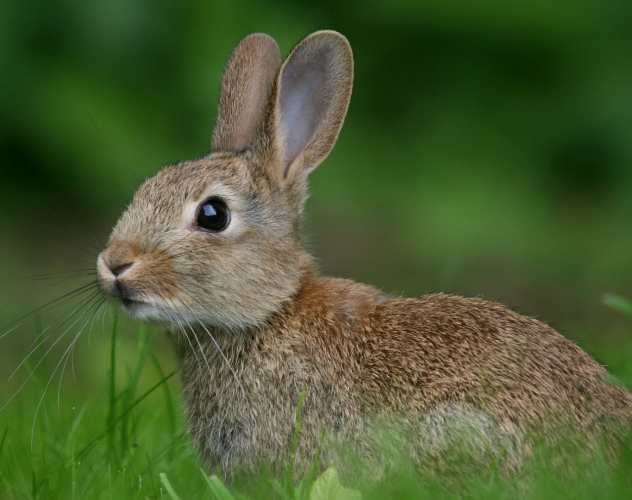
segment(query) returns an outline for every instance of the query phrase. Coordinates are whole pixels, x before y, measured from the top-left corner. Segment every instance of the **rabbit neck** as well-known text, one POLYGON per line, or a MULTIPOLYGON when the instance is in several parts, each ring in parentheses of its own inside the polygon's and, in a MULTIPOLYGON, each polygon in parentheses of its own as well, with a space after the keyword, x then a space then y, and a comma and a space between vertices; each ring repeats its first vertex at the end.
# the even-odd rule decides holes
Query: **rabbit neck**
POLYGON ((242 352, 251 343, 258 339, 262 339, 284 327, 279 323, 284 323, 302 300, 305 289, 312 289, 320 282, 312 258, 306 254, 301 260, 299 278, 295 291, 279 303, 276 311, 266 317, 257 325, 247 326, 240 328, 232 328, 225 326, 200 322, 187 324, 187 327, 179 330, 172 330, 172 338, 178 359, 180 363, 185 363, 196 353, 203 358, 205 356, 210 360, 227 353, 233 354, 242 352))

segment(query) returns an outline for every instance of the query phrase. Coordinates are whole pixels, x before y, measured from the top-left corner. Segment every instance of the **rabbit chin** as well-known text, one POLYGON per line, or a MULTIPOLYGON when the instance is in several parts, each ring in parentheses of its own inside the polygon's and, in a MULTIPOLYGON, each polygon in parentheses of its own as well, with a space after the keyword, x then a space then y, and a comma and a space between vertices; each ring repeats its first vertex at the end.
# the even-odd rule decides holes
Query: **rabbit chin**
POLYGON ((182 310, 172 303, 168 305, 151 300, 141 301, 124 299, 121 303, 121 307, 126 314, 136 320, 154 322, 166 324, 175 331, 189 329, 193 326, 202 325, 232 331, 238 331, 256 327, 264 322, 266 318, 249 311, 241 311, 224 308, 220 313, 207 310, 201 311, 189 309, 182 310))

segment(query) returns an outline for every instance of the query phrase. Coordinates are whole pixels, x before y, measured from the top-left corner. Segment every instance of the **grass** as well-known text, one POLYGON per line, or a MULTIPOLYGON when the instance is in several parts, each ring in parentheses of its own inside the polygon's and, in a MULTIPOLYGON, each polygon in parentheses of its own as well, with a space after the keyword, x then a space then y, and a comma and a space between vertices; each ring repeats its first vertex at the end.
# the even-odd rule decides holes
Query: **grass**
MULTIPOLYGON (((341 484, 333 466, 320 476, 316 474, 316 463, 311 476, 299 481, 293 475, 291 460, 282 478, 273 479, 265 475, 228 487, 215 475, 207 475, 200 468, 188 439, 181 414, 179 390, 173 366, 155 354, 152 345, 160 333, 144 326, 138 328, 134 350, 130 351, 130 337, 124 337, 115 321, 109 333, 108 363, 104 389, 83 391, 47 390, 51 370, 23 367, 29 379, 27 386, 0 414, 0 498, 86 499, 97 498, 151 498, 168 499, 213 498, 219 499, 274 498, 289 500, 412 498, 512 498, 516 492, 514 486, 498 479, 493 470, 462 478, 456 487, 448 488, 418 475, 404 463, 376 484, 363 484, 354 490, 341 484)), ((562 483, 544 470, 539 470, 525 495, 531 498, 581 497, 586 498, 632 498, 632 441, 623 454, 620 469, 570 485, 562 483)), ((604 301, 632 317, 631 303, 620 297, 609 296, 604 301)), ((293 443, 294 450, 300 439, 301 399, 297 409, 298 422, 293 443)), ((628 364, 622 379, 632 381, 632 362, 628 364)))
POLYGON ((3 437, 0 449, 0 498, 160 498, 165 491, 159 475, 163 471, 172 476, 176 487, 187 485, 189 493, 202 495, 206 491, 181 418, 174 371, 166 371, 162 363, 150 348, 157 333, 142 326, 138 330, 135 357, 131 363, 121 366, 120 358, 129 358, 129 342, 121 341, 115 322, 110 333, 109 364, 103 390, 93 393, 80 386, 75 393, 60 385, 59 392, 54 390, 49 382, 51 369, 33 370, 26 365, 29 383, 0 415, 0 432, 3 437))

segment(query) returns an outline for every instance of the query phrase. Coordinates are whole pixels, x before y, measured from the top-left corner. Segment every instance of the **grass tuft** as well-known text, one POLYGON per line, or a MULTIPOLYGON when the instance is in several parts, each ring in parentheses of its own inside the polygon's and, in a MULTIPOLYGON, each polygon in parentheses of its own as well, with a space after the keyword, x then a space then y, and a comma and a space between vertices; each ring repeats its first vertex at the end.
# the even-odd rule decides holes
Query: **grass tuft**
MULTIPOLYGON (((106 350, 107 366, 98 369, 106 375, 106 396, 100 400, 86 393, 45 391, 49 384, 41 382, 51 376, 40 367, 36 370, 24 364, 29 380, 28 386, 2 412, 2 433, 0 437, 0 498, 88 499, 95 498, 213 498, 221 500, 272 499, 291 500, 413 498, 512 498, 518 495, 533 498, 632 498, 632 435, 622 454, 618 468, 596 477, 590 474, 573 484, 566 483, 543 467, 535 470, 525 491, 520 478, 513 481, 502 480, 494 467, 476 473, 468 463, 463 474, 450 486, 428 477, 422 477, 403 459, 378 480, 349 488, 338 476, 334 466, 319 474, 320 448, 307 478, 296 478, 293 461, 300 445, 301 417, 305 395, 303 391, 297 401, 296 424, 288 463, 280 477, 272 477, 265 469, 256 477, 249 477, 246 482, 226 485, 218 475, 208 475, 200 471, 195 454, 190 445, 180 411, 179 387, 175 382, 173 366, 151 350, 158 332, 144 326, 137 329, 134 343, 114 323, 106 350), (75 406, 72 399, 78 397, 83 404, 75 406)), ((621 298, 610 298, 604 301, 624 313, 630 302, 621 298)), ((632 381, 632 363, 628 363, 622 378, 632 381)), ((596 461, 594 470, 602 470, 596 461)))

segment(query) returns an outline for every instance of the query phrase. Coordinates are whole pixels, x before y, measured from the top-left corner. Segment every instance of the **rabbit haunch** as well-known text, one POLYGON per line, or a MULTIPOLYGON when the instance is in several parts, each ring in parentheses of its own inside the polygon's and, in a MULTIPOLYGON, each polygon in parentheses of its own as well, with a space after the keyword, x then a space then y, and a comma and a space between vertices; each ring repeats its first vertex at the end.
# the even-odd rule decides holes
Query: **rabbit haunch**
POLYGON ((411 457, 422 470, 441 462, 456 437, 465 438, 469 455, 482 463, 502 458, 503 470, 517 471, 538 441, 554 449, 563 439, 577 444, 577 450, 597 450, 605 440, 612 458, 628 431, 632 417, 632 395, 625 388, 610 384, 607 370, 572 343, 541 322, 517 314, 493 302, 439 294, 410 299, 386 297, 373 288, 347 281, 319 277, 301 239, 300 229, 309 173, 328 155, 337 138, 350 100, 353 69, 351 50, 344 36, 323 30, 302 39, 283 63, 276 43, 268 35, 250 35, 235 48, 226 67, 210 154, 202 159, 169 166, 141 186, 114 229, 107 247, 98 258, 99 283, 105 294, 121 300, 124 309, 134 317, 170 324, 181 370, 189 430, 209 470, 219 465, 225 475, 256 468, 262 461, 279 468, 288 457, 300 392, 306 392, 296 467, 305 472, 314 458, 323 427, 327 429, 321 464, 335 460, 344 467, 338 443, 376 463, 382 461, 385 431, 391 444, 411 457), (195 217, 204 202, 219 199, 231 213, 228 226, 216 232, 198 227, 195 217))

